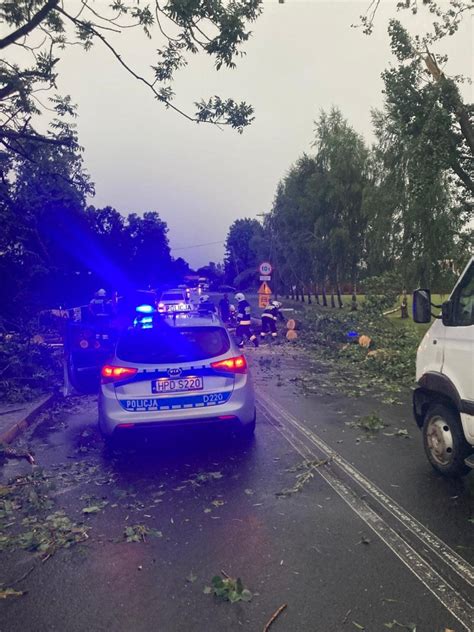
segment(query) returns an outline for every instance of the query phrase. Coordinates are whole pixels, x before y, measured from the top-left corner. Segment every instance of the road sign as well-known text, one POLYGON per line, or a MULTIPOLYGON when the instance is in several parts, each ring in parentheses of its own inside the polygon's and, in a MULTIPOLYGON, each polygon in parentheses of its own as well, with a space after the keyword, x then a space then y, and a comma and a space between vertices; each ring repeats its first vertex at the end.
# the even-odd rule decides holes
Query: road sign
POLYGON ((264 276, 271 275, 272 271, 272 266, 270 262, 264 261, 259 266, 259 270, 260 274, 264 276))
POLYGON ((258 295, 259 299, 259 308, 266 308, 268 305, 270 301, 270 296, 266 294, 260 294, 258 295))
POLYGON ((271 276, 269 275, 261 275, 260 277, 260 281, 269 281, 271 280, 271 276))
POLYGON ((258 294, 261 295, 266 295, 270 296, 272 293, 271 289, 265 281, 261 284, 261 285, 258 291, 258 294))

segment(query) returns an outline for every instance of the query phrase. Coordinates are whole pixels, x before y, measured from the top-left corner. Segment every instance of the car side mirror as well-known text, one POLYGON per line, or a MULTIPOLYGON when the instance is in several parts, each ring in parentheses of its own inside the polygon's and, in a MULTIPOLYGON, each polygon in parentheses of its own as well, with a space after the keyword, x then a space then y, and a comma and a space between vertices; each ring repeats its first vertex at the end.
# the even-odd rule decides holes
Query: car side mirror
POLYGON ((448 326, 452 325, 453 321, 453 303, 451 299, 449 299, 443 303, 441 307, 441 316, 443 325, 448 326))
POLYGON ((413 319, 415 323, 429 323, 431 320, 431 294, 429 289, 416 289, 413 294, 413 319))

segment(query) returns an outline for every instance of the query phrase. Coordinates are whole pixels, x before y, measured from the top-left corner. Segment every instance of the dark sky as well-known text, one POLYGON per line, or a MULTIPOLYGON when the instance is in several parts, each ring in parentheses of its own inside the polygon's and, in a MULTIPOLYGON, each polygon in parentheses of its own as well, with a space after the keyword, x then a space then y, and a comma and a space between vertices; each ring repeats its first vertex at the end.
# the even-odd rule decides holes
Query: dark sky
MULTIPOLYGON (((339 107, 350 122, 367 140, 371 140, 370 109, 382 105, 382 83, 380 74, 391 62, 386 26, 388 17, 394 14, 395 2, 381 3, 375 33, 369 37, 351 26, 365 9, 368 2, 304 2, 287 0, 285 4, 266 2, 263 14, 253 26, 254 35, 245 48, 248 55, 238 62, 237 70, 215 72, 211 60, 203 57, 194 57, 175 83, 176 104, 193 113, 193 102, 211 95, 230 96, 253 103, 257 120, 242 134, 205 125, 195 125, 157 103, 145 87, 134 81, 98 43, 88 55, 76 46, 64 54, 60 69, 60 90, 70 93, 79 107, 78 125, 80 142, 85 148, 85 164, 96 185, 95 206, 112 205, 123 213, 156 210, 168 224, 174 256, 183 256, 194 266, 222 260, 227 229, 235 218, 255 216, 270 209, 278 181, 302 152, 311 150, 314 122, 321 108, 339 107), (206 246, 187 248, 210 242, 221 242, 206 246)), ((145 73, 153 62, 157 41, 148 42, 140 32, 129 31, 115 42, 128 62, 145 73)), ((472 25, 468 21, 455 39, 442 47, 451 53, 447 73, 472 75, 473 46, 472 25)), ((402 14, 407 25, 420 29, 426 20, 402 14)))

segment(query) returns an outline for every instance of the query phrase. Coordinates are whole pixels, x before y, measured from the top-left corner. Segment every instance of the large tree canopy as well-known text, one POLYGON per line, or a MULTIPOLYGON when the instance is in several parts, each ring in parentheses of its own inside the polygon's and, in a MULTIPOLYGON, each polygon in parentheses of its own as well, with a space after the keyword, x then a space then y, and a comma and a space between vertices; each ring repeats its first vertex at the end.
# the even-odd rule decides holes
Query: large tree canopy
POLYGON ((110 52, 111 58, 151 93, 153 97, 192 121, 231 126, 241 132, 253 119, 253 108, 245 103, 214 96, 194 103, 195 112, 185 110, 175 103, 172 85, 175 73, 188 63, 190 55, 204 53, 214 58, 216 69, 223 67, 234 68, 236 57, 243 54, 241 47, 250 37, 248 25, 259 16, 261 0, 199 0, 168 0, 163 4, 157 0, 146 3, 135 0, 113 0, 106 6, 99 6, 92 0, 1 0, 0 5, 0 20, 8 27, 0 41, 0 49, 5 53, 0 62, 0 144, 9 151, 24 153, 25 143, 37 142, 61 144, 75 140, 64 127, 53 127, 47 135, 39 133, 34 117, 51 107, 60 113, 74 113, 68 95, 53 96, 51 105, 45 104, 44 91, 55 91, 59 60, 65 48, 79 45, 87 51, 95 44, 103 46, 110 52), (129 29, 142 29, 144 36, 156 43, 157 52, 147 68, 133 68, 120 50, 129 29))

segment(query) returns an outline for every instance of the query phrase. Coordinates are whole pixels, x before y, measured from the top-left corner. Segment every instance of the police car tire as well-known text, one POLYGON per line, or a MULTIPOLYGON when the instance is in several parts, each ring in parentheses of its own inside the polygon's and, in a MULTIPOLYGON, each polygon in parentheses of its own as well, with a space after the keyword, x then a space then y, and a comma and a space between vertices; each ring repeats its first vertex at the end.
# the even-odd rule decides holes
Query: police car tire
POLYGON ((464 476, 472 470, 463 462, 472 452, 472 448, 465 439, 459 414, 456 410, 442 403, 434 403, 429 408, 425 416, 424 423, 422 429, 424 449, 429 462, 436 471, 447 477, 455 477, 464 476), (449 430, 452 438, 452 457, 449 463, 443 464, 436 460, 430 449, 428 442, 428 431, 433 419, 444 422, 449 430))
POLYGON ((242 425, 239 433, 242 438, 247 438, 249 439, 253 437, 255 432, 256 426, 256 415, 255 413, 253 420, 248 424, 242 425))

